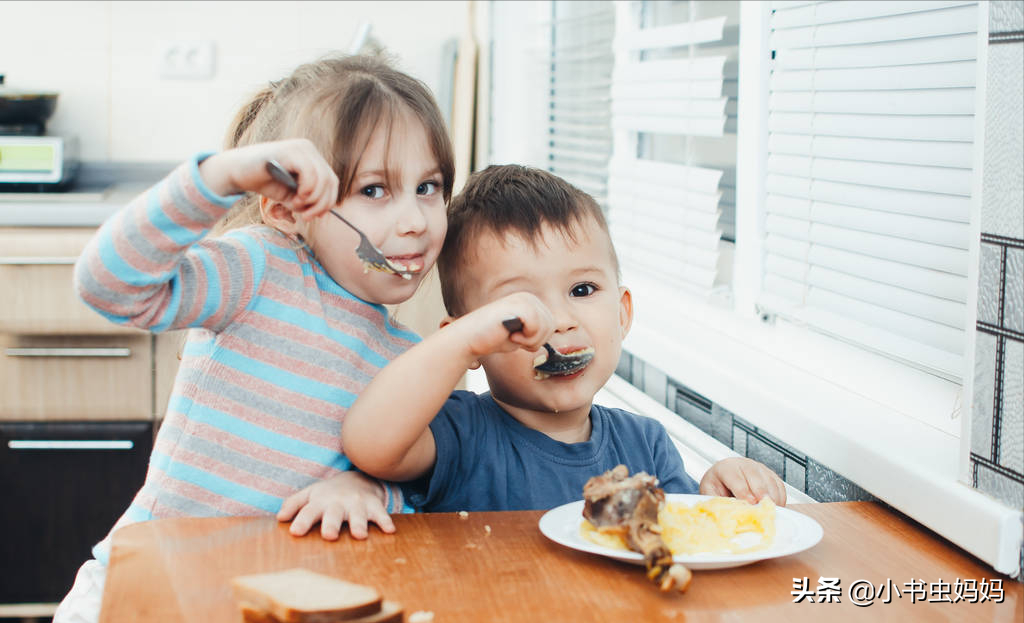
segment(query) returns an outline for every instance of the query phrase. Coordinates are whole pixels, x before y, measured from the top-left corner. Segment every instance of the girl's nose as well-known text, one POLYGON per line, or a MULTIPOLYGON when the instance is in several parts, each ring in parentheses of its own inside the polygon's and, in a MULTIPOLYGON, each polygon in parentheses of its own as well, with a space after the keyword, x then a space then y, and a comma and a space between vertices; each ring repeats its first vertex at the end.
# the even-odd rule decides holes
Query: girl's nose
POLYGON ((412 194, 413 195, 406 194, 399 199, 397 227, 399 235, 417 235, 423 233, 427 226, 427 220, 422 208, 419 204, 418 195, 412 194))

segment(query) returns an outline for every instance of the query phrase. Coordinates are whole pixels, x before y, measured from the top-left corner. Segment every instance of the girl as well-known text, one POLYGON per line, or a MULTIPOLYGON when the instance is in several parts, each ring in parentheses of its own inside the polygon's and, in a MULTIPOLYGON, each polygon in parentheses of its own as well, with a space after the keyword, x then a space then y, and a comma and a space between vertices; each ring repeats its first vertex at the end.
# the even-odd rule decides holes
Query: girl
MULTIPOLYGON (((323 539, 336 539, 345 520, 353 537, 366 538, 368 520, 390 533, 395 529, 387 513, 403 509, 400 490, 359 475, 344 455, 339 431, 346 409, 377 371, 420 338, 390 319, 384 306, 408 300, 439 255, 446 230, 446 205, 451 196, 454 173, 452 150, 440 111, 426 86, 375 57, 340 57, 307 64, 260 92, 237 116, 228 135, 226 151, 189 160, 101 226, 76 265, 76 285, 83 300, 113 322, 158 331, 191 327, 166 414, 156 439, 145 483, 111 531, 133 522, 165 517, 277 514, 299 536, 320 520, 323 539), (365 269, 356 254, 357 234, 340 220, 325 213, 332 208, 361 229, 390 260, 407 267, 412 278, 365 269), (265 163, 273 158, 298 179, 295 192, 269 174, 265 163), (204 238, 219 221, 223 235, 204 238)), ((94 549, 53 619, 57 621, 97 620, 111 537, 109 533, 94 549)))

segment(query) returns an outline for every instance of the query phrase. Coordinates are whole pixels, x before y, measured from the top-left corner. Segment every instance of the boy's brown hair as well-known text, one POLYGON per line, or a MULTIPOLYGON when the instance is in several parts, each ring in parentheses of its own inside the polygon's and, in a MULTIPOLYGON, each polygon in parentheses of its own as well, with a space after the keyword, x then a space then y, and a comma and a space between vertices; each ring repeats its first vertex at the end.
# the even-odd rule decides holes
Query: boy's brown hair
MULTIPOLYGON (((448 229, 443 248, 437 262, 443 300, 448 314, 455 318, 465 312, 461 288, 469 259, 467 255, 471 242, 483 234, 494 234, 500 239, 513 234, 535 246, 541 240, 543 224, 557 230, 576 243, 577 227, 592 218, 607 235, 608 226, 601 208, 591 196, 554 174, 537 168, 518 165, 492 165, 471 175, 462 190, 451 202, 448 211, 448 229)), ((618 275, 618 261, 609 235, 609 246, 614 267, 618 275)))
MULTIPOLYGON (((382 123, 387 133, 389 147, 392 139, 392 129, 402 114, 407 113, 423 124, 442 177, 442 192, 446 203, 451 198, 454 182, 454 155, 447 129, 441 112, 428 87, 420 81, 396 69, 385 55, 369 56, 329 55, 297 67, 289 76, 271 83, 253 95, 235 116, 225 136, 225 148, 283 139, 302 137, 310 139, 319 149, 340 179, 339 200, 347 195, 362 155, 377 125, 382 123)), ((255 194, 249 193, 218 226, 220 230, 260 221, 258 201, 255 194)))

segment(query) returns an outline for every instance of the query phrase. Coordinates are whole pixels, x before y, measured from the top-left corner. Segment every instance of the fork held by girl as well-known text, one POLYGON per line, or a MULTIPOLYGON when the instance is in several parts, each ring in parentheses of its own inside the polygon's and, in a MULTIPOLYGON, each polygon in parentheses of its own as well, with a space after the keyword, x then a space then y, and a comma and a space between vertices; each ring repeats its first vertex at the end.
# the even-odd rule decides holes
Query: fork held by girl
MULTIPOLYGON (((291 75, 264 88, 240 111, 229 132, 225 151, 193 157, 102 225, 76 265, 76 284, 82 299, 113 322, 154 331, 189 328, 178 374, 155 445, 144 485, 111 531, 133 522, 177 516, 275 515, 300 536, 320 521, 323 539, 336 539, 345 521, 354 538, 366 538, 368 520, 389 532, 395 529, 387 512, 405 508, 400 490, 357 473, 343 451, 340 426, 348 408, 372 376, 420 338, 390 318, 385 306, 410 299, 439 254, 446 231, 446 204, 451 195, 454 175, 452 150, 440 110, 426 86, 378 57, 329 57, 298 67, 291 75), (354 252, 358 236, 338 219, 318 218, 334 208, 362 230, 389 258, 410 268, 411 278, 364 269, 354 252), (265 165, 271 158, 296 175, 295 190, 270 175, 265 165)), ((54 617, 56 622, 97 620, 110 542, 110 533, 95 548, 54 617)))

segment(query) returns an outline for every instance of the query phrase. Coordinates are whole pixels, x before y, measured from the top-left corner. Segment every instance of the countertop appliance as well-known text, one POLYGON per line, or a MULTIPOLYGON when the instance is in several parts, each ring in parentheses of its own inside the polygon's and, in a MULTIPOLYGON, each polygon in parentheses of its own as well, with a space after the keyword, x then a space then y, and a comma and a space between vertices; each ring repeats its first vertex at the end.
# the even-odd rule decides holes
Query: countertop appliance
POLYGON ((14 90, 4 85, 4 77, 0 73, 0 192, 50 192, 64 190, 69 186, 78 170, 78 140, 76 136, 46 135, 46 123, 56 108, 58 93, 14 90))

